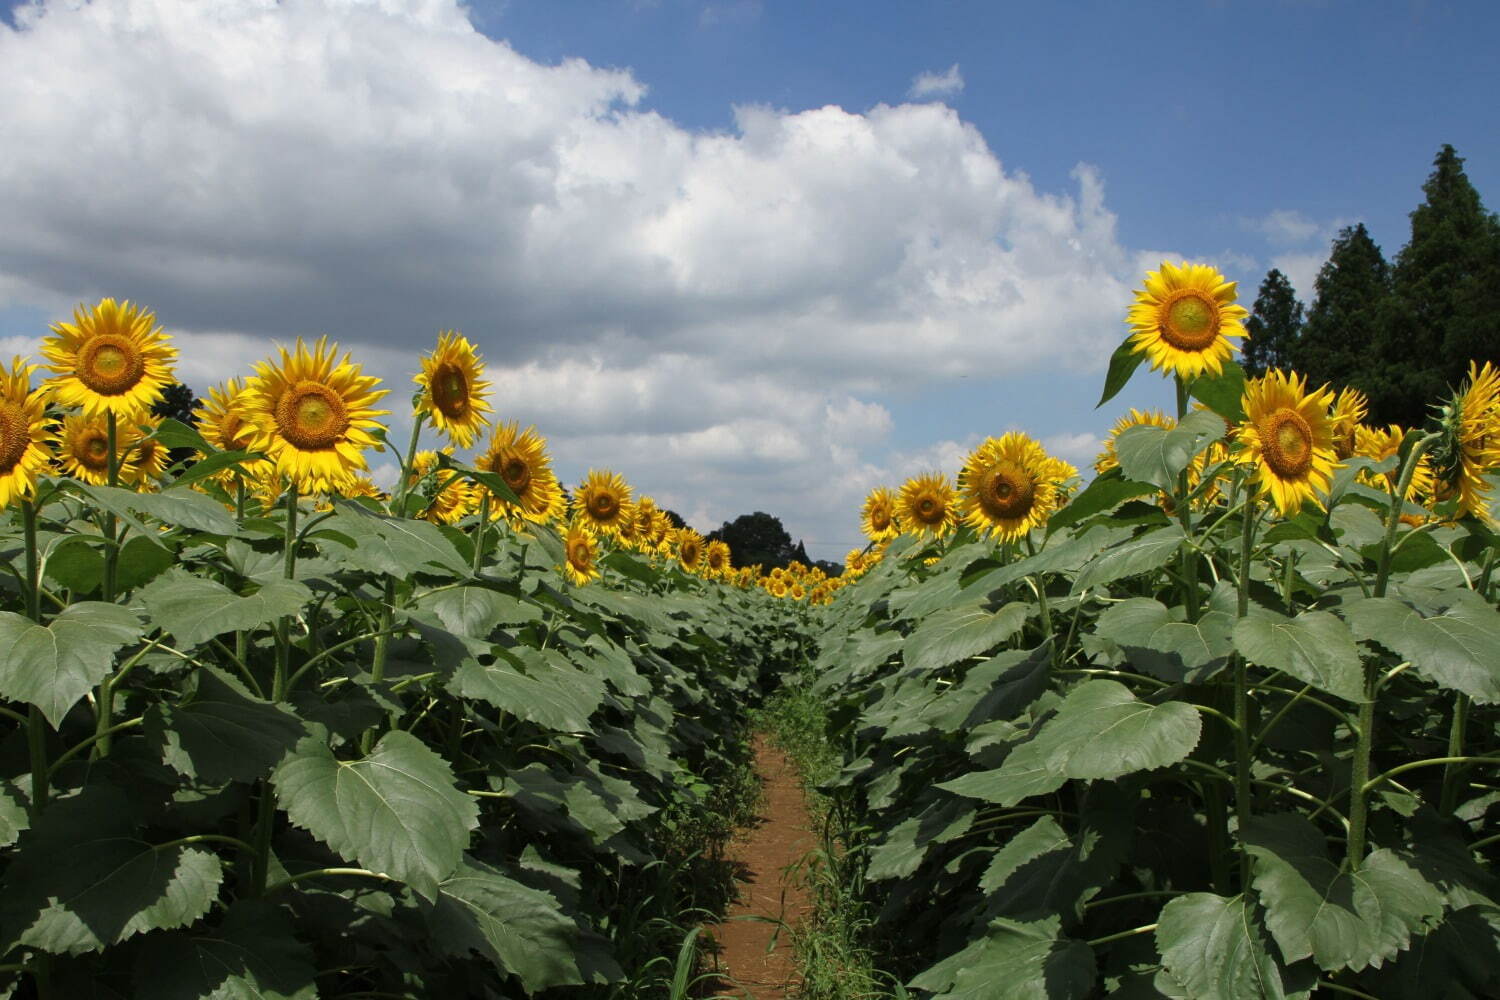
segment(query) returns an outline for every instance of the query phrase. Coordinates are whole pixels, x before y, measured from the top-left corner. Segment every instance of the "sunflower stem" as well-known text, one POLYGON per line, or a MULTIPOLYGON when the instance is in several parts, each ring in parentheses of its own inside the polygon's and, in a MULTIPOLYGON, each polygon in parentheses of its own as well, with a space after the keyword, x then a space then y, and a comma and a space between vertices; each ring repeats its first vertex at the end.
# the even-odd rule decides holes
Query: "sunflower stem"
MULTIPOLYGON (((1374 714, 1378 675, 1375 662, 1370 660, 1365 662, 1365 695, 1359 707, 1357 742, 1352 762, 1349 821, 1346 860, 1351 872, 1359 869, 1365 854, 1371 753, 1373 744, 1374 714)), ((1406 456, 1399 477, 1390 486, 1390 504, 1372 597, 1385 597, 1389 581, 1393 553, 1405 498, 1421 457, 1439 438, 1439 434, 1429 434, 1417 440, 1406 456)))
POLYGON ((412 430, 402 466, 393 505, 396 516, 406 517, 405 505, 413 484, 411 476, 425 413, 419 410, 414 413, 412 430))
MULTIPOLYGON (((269 779, 262 779, 254 835, 251 896, 265 895, 270 863, 272 835, 277 807, 275 791, 269 779)), ((290 616, 284 616, 275 623, 276 654, 272 690, 272 702, 280 702, 286 698, 290 652, 290 616)), ((288 580, 294 579, 296 564, 298 497, 297 483, 290 482, 287 489, 285 512, 283 577, 288 580)))
MULTIPOLYGON (((110 750, 114 695, 114 676, 109 674, 100 682, 96 699, 97 708, 96 733, 99 738, 95 745, 93 757, 107 756, 110 750)), ((105 548, 101 596, 104 601, 112 602, 116 599, 118 554, 116 514, 107 511, 104 524, 105 548)), ((108 455, 107 460, 107 483, 112 489, 119 484, 119 463, 117 451, 117 417, 111 410, 106 417, 108 455)))
MULTIPOLYGON (((1198 583, 1198 555, 1189 547, 1185 547, 1180 554, 1185 606, 1189 623, 1196 623, 1199 616, 1198 583)), ((1192 526, 1189 499, 1188 469, 1184 468, 1178 474, 1174 500, 1177 516, 1185 536, 1191 536, 1192 526)), ((1179 422, 1187 415, 1189 395, 1187 381, 1179 374, 1175 379, 1177 403, 1177 418, 1179 422)))
MULTIPOLYGON (((47 803, 49 786, 48 779, 49 770, 46 748, 46 721, 39 707, 33 704, 29 706, 27 722, 27 737, 32 779, 29 810, 32 826, 36 825, 47 803)), ((31 499, 23 499, 21 503, 24 535, 26 588, 25 599, 27 617, 37 624, 41 624, 37 540, 36 535, 37 510, 31 499)))
MULTIPOLYGON (((1470 702, 1469 696, 1459 693, 1455 695, 1446 756, 1454 759, 1463 757, 1463 753, 1470 702)), ((1451 814, 1456 806, 1458 793, 1460 789, 1460 765, 1451 761, 1444 768, 1439 810, 1444 814, 1451 814)))
MULTIPOLYGON (((383 683, 394 614, 394 607, 396 588, 394 577, 387 575, 383 589, 379 621, 379 629, 375 641, 372 663, 372 685, 377 688, 383 683)), ((371 726, 361 734, 360 743, 361 753, 368 754, 372 742, 375 726, 371 726)))
POLYGON ((481 498, 477 528, 475 533, 472 571, 475 576, 479 576, 484 557, 484 549, 486 529, 489 518, 490 504, 490 496, 486 491, 481 498))
MULTIPOLYGON (((1234 736, 1236 759, 1235 782, 1235 804, 1241 892, 1248 891, 1250 884, 1250 859, 1245 846, 1244 832, 1252 813, 1251 760, 1248 709, 1247 663, 1237 652, 1233 657, 1234 664, 1233 683, 1234 736)), ((1252 492, 1247 496, 1243 510, 1237 595, 1237 618, 1244 619, 1248 612, 1250 579, 1255 530, 1259 515, 1252 492)))

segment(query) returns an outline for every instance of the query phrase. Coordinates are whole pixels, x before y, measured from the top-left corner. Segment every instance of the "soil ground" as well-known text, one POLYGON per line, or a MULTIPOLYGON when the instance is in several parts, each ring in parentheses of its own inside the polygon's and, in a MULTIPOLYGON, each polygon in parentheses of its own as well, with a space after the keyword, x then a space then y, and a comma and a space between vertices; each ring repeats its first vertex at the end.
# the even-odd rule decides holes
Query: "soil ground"
POLYGON ((798 777, 792 762, 761 733, 753 741, 756 765, 763 789, 756 817, 730 844, 728 854, 737 871, 738 895, 722 922, 705 929, 717 946, 714 969, 720 977, 708 986, 703 996, 745 998, 752 1000, 786 1000, 800 984, 792 951, 789 928, 811 910, 809 895, 796 876, 788 874, 816 844, 798 777))

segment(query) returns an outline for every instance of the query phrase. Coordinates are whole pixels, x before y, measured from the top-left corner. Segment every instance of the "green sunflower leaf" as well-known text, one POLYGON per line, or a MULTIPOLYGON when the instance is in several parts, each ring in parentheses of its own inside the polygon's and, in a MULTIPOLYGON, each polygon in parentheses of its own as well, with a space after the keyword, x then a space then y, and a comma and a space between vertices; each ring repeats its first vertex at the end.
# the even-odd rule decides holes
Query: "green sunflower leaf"
POLYGON ((1289 619, 1271 614, 1240 619, 1232 632, 1235 649, 1249 662, 1266 669, 1281 670, 1323 691, 1356 703, 1365 699, 1364 671, 1353 637, 1344 622, 1328 612, 1311 611, 1289 619))
POLYGON ((81 602, 69 606, 44 627, 12 612, 0 612, 0 649, 7 651, 0 658, 0 697, 37 706, 56 730, 69 710, 113 669, 117 650, 139 639, 143 630, 137 618, 126 608, 102 602, 81 602))
POLYGON ((1279 1000, 1286 996, 1280 970, 1268 950, 1256 911, 1243 895, 1228 898, 1201 892, 1177 897, 1162 907, 1155 935, 1162 962, 1175 981, 1193 997, 1203 1000, 1279 1000))
POLYGON ((936 670, 966 658, 988 652, 1014 636, 1021 629, 1031 612, 1030 606, 1020 602, 1013 602, 993 612, 981 605, 945 609, 926 617, 906 641, 903 650, 904 661, 912 668, 924 671, 936 670))
POLYGON ((476 800, 458 790, 448 763, 408 732, 397 730, 386 733, 369 756, 352 761, 339 760, 325 743, 309 736, 273 771, 272 780, 280 802, 293 823, 309 831, 335 851, 373 871, 405 882, 424 898, 435 899, 439 882, 457 869, 471 832, 479 825, 476 800))
POLYGON ((286 916, 278 907, 261 900, 243 900, 230 908, 218 928, 151 935, 144 941, 134 969, 134 996, 141 1000, 312 1000, 319 994, 314 979, 317 970, 311 948, 297 939, 286 916))

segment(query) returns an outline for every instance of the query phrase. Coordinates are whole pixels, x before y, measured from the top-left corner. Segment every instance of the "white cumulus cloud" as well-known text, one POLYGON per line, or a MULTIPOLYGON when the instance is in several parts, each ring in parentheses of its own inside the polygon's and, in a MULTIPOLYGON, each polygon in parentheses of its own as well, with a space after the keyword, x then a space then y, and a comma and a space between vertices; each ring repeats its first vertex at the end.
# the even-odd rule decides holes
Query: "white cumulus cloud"
POLYGON ((919 100, 929 98, 955 95, 963 91, 965 84, 958 64, 955 63, 942 73, 928 71, 918 74, 913 80, 908 92, 908 97, 919 100))
MULTIPOLYGON (((458 328, 479 344, 491 366, 498 417, 537 423, 563 463, 612 465, 645 487, 680 497, 681 510, 721 519, 760 505, 809 535, 841 525, 871 477, 895 472, 883 393, 937 388, 958 375, 999 377, 1061 365, 1096 371, 1121 336, 1120 313, 1142 271, 1161 259, 1121 247, 1098 170, 1081 163, 1069 191, 1041 191, 952 109, 937 103, 802 110, 740 106, 730 131, 693 131, 650 109, 643 80, 575 58, 545 66, 477 30, 459 0, 93 0, 45 0, 14 10, 15 28, 0 22, 0 219, 0 307, 63 309, 107 294, 145 302, 183 343, 183 377, 197 388, 243 370, 275 341, 328 332, 406 395, 410 370, 441 328, 458 328)), ((932 77, 924 96, 962 87, 957 65, 932 77)))

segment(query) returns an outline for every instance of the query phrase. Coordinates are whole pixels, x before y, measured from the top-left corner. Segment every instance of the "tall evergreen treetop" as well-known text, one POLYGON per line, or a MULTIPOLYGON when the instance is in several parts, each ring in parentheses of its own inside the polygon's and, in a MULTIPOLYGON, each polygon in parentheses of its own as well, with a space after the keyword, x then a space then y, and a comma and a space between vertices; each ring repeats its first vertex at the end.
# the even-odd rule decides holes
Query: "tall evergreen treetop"
POLYGON ((1291 355, 1303 323, 1303 309, 1288 278, 1280 270, 1272 268, 1260 286, 1259 293, 1246 324, 1247 337, 1242 343, 1242 364, 1248 375, 1260 377, 1270 368, 1288 368, 1291 364, 1291 355))
POLYGON ((1380 349, 1385 379, 1395 387, 1393 410, 1385 419, 1417 424, 1446 387, 1461 382, 1470 359, 1500 361, 1500 310, 1495 305, 1496 288, 1500 288, 1500 220, 1485 210, 1479 195, 1464 173, 1462 160, 1451 145, 1444 145, 1434 160, 1434 169, 1423 187, 1426 200, 1411 213, 1411 240, 1397 256, 1393 273, 1393 307, 1380 349))
POLYGON ((1340 230, 1332 244, 1330 255, 1315 280, 1316 297, 1308 309, 1300 337, 1295 341, 1290 358, 1293 367, 1307 376, 1312 387, 1327 383, 1358 386, 1374 399, 1381 392, 1375 349, 1390 288, 1390 267, 1362 223, 1340 230))

